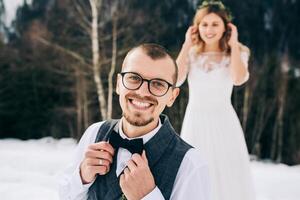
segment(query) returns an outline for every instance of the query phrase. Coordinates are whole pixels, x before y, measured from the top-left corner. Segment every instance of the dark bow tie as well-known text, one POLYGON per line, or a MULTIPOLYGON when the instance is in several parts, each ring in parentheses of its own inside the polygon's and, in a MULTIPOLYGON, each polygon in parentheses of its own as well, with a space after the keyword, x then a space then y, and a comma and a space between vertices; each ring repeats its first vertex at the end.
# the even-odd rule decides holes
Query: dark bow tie
POLYGON ((129 140, 127 139, 123 139, 117 132, 113 131, 110 136, 109 141, 110 144, 116 149, 117 149, 120 147, 121 147, 128 150, 129 151, 133 154, 136 153, 142 154, 143 148, 144 150, 143 139, 141 138, 129 140))

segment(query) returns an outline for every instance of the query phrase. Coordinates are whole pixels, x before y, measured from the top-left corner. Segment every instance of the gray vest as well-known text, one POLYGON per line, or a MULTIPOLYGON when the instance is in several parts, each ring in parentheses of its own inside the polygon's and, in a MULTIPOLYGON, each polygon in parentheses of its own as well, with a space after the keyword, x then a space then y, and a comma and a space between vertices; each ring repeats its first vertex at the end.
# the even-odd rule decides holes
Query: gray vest
MULTIPOLYGON (((157 186, 166 200, 170 198, 176 176, 181 163, 186 152, 192 147, 181 139, 176 133, 165 115, 160 115, 162 126, 159 130, 145 145, 146 154, 147 156, 149 165, 157 186)), ((97 177, 95 181, 90 188, 88 194, 88 200, 120 200, 122 193, 119 183, 119 177, 116 176, 116 156, 119 150, 116 150, 110 170, 106 175, 97 177)), ((103 141, 107 141, 112 131, 115 130, 118 132, 118 120, 113 120, 109 121, 106 121, 99 129, 95 142, 103 141)))

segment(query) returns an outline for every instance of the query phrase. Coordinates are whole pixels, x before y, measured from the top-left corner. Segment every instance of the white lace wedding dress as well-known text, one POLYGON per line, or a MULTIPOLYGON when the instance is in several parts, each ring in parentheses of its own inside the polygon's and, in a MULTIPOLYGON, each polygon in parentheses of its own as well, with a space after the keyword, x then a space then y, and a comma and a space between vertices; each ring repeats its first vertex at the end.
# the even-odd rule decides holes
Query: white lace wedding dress
MULTIPOLYGON (((233 82, 229 73, 230 58, 224 53, 213 52, 196 55, 190 52, 189 59, 189 71, 188 75, 189 93, 189 99, 180 136, 186 141, 195 147, 200 149, 209 164, 212 200, 254 200, 255 196, 250 169, 248 152, 246 146, 242 129, 239 120, 231 103, 231 97, 233 86, 233 82)), ((247 65, 248 61, 248 53, 242 52, 241 54, 243 62, 247 65)))

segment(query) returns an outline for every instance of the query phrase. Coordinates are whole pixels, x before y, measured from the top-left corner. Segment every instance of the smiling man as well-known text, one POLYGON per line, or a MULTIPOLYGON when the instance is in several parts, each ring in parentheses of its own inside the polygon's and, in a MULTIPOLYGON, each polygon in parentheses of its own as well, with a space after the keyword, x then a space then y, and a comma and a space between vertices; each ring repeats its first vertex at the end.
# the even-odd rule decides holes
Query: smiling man
POLYGON ((208 171, 206 163, 202 160, 199 152, 181 139, 175 132, 166 116, 161 114, 166 106, 171 107, 179 93, 179 88, 175 88, 178 72, 176 63, 163 47, 155 44, 142 44, 129 52, 123 61, 122 72, 118 74, 116 91, 119 96, 119 100, 124 116, 119 120, 111 120, 95 123, 88 128, 79 142, 73 162, 66 170, 60 186, 60 199, 83 200, 87 199, 96 200, 117 200, 121 199, 136 200, 157 200, 170 199, 175 200, 190 199, 209 200, 208 171))

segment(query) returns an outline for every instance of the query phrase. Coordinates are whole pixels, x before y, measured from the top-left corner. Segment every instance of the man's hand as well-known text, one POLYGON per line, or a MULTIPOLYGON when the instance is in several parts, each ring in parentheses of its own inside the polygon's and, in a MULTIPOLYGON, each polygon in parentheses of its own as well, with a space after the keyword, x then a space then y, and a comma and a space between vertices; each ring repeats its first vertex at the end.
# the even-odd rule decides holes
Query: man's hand
POLYGON ((156 187, 153 176, 148 165, 148 161, 146 157, 145 151, 143 151, 142 156, 138 154, 133 154, 132 159, 128 161, 127 167, 124 169, 124 173, 120 177, 120 186, 124 194, 128 200, 139 200, 146 196, 148 194, 156 187))
POLYGON ((95 180, 97 174, 102 175, 106 174, 109 170, 111 164, 113 160, 114 150, 112 146, 107 142, 100 142, 89 145, 87 150, 85 154, 85 157, 80 166, 80 173, 81 179, 83 184, 87 184, 90 183, 95 180))

